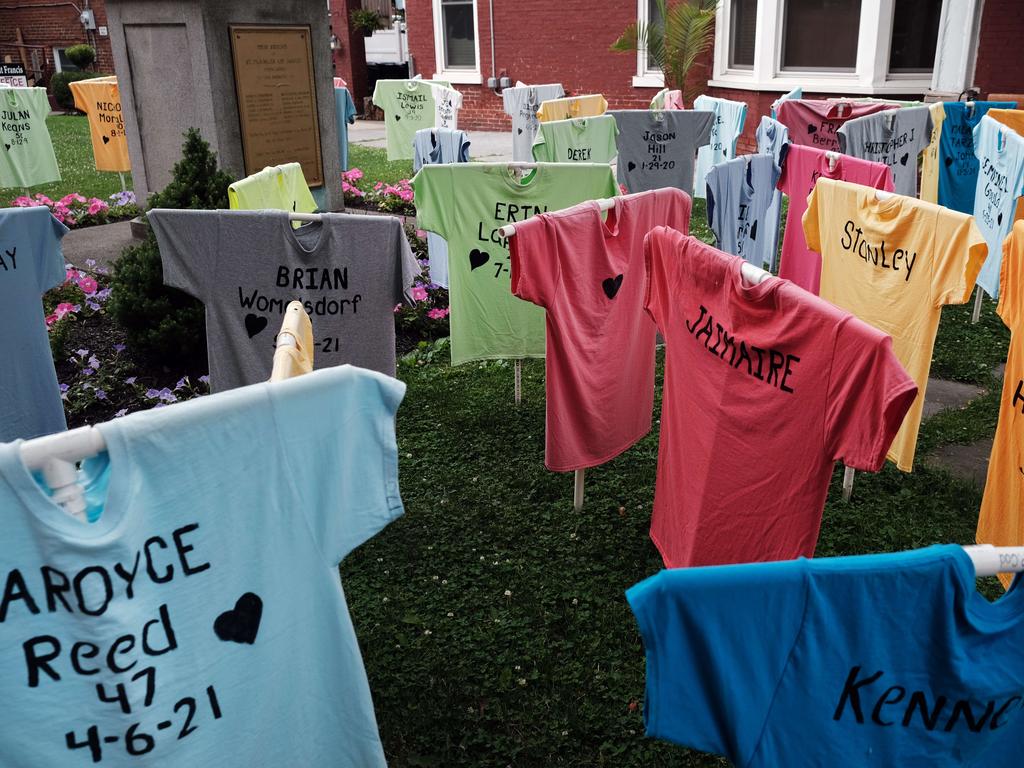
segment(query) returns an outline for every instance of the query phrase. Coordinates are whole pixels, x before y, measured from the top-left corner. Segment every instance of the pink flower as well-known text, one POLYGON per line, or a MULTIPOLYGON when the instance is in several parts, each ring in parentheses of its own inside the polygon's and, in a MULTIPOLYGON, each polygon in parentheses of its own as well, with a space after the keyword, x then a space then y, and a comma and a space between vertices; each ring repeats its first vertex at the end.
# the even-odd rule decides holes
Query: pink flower
POLYGON ((428 298, 428 294, 426 289, 423 286, 417 285, 412 288, 410 293, 411 297, 415 301, 423 301, 428 298))
POLYGON ((420 229, 416 229, 416 236, 420 239, 424 239, 426 238, 428 233, 424 230, 420 229))
POLYGON ((59 319, 57 314, 52 314, 45 317, 45 322, 47 327, 49 327, 59 319))
POLYGON ((107 204, 100 200, 95 198, 93 198, 88 207, 87 211, 88 215, 95 215, 108 209, 107 204))
POLYGON ((442 319, 448 315, 450 311, 449 308, 435 308, 428 311, 427 315, 430 319, 437 320, 442 319))
POLYGON ((60 319, 66 315, 75 312, 74 305, 67 302, 63 302, 58 304, 55 309, 55 314, 54 312, 55 319, 60 319))
POLYGON ((396 304, 393 310, 394 314, 399 312, 403 309, 403 305, 401 303, 397 304, 396 304))
POLYGON ((363 178, 364 176, 363 172, 358 168, 353 168, 347 172, 350 179, 354 181, 363 178))
POLYGON ((98 284, 96 280, 89 276, 82 276, 78 281, 78 286, 85 294, 90 295, 95 293, 98 289, 98 284))

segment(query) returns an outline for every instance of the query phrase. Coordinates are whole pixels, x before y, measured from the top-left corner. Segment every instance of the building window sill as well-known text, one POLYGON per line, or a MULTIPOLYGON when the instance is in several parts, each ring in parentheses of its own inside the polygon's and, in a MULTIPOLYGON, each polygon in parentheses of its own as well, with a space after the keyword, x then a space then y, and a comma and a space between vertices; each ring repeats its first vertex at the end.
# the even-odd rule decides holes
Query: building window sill
POLYGON ((641 76, 634 76, 632 79, 632 86, 636 88, 658 88, 660 89, 665 87, 664 76, 661 72, 656 73, 647 73, 641 76))
POLYGON ((817 92, 835 94, 862 95, 908 94, 925 93, 931 86, 931 78, 911 79, 892 79, 876 85, 866 84, 853 78, 811 76, 789 77, 776 77, 759 80, 752 77, 722 75, 708 81, 708 86, 741 90, 762 91, 777 91, 784 92, 798 86, 802 87, 805 92, 817 92))
POLYGON ((478 85, 484 83, 480 71, 454 70, 445 71, 435 72, 431 79, 446 81, 455 84, 474 84, 478 85))

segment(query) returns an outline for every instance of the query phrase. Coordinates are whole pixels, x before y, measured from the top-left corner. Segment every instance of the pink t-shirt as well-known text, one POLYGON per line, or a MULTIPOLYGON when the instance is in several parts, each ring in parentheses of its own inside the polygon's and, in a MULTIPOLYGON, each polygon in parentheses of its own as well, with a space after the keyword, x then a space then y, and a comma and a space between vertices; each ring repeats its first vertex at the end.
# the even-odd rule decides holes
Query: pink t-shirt
POLYGON ((891 338, 847 313, 775 276, 751 287, 741 275, 742 259, 660 226, 647 236, 644 247, 647 264, 646 306, 667 344, 656 489, 651 535, 668 568, 788 559, 813 555, 834 462, 841 458, 847 466, 874 472, 882 467, 887 450, 918 390, 892 351, 891 338))
POLYGON ((835 100, 785 99, 776 106, 776 119, 788 128, 790 142, 801 145, 810 146, 825 150, 840 151, 840 147, 837 132, 842 125, 852 119, 886 110, 899 108, 898 104, 879 102, 858 102, 835 100))
POLYGON ((566 471, 599 465, 624 451, 650 431, 653 406, 656 328, 643 310, 644 272, 643 237, 655 226, 663 225, 688 232, 692 200, 679 189, 665 188, 617 198, 615 207, 603 222, 598 203, 591 201, 561 211, 538 215, 516 224, 516 233, 510 240, 512 292, 517 296, 546 308, 546 466, 553 471, 566 471))
POLYGON ((789 144, 782 160, 782 173, 777 184, 778 189, 790 196, 778 276, 792 281, 815 295, 819 294, 821 266, 821 258, 818 253, 808 248, 802 224, 802 218, 817 179, 821 177, 846 181, 886 191, 894 190, 892 173, 889 167, 884 164, 843 155, 838 156, 832 169, 825 150, 789 144))

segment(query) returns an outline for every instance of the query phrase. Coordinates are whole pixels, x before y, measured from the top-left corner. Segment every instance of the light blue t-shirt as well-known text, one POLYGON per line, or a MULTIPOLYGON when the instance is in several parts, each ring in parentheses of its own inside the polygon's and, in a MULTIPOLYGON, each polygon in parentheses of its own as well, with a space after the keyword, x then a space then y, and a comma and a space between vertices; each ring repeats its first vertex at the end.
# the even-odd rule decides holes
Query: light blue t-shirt
POLYGON ((988 255, 981 268, 977 282, 990 297, 998 298, 1003 242, 1012 228, 1017 200, 1024 192, 1024 138, 1011 129, 986 115, 975 128, 973 133, 974 149, 979 165, 973 213, 976 222, 988 246, 988 255))
POLYGON ((774 196, 781 171, 769 154, 753 154, 729 160, 712 167, 707 176, 707 215, 709 225, 716 236, 718 249, 740 257, 759 268, 771 260, 773 244, 770 240, 765 221, 774 196))
POLYGON ((973 132, 989 109, 1002 108, 1015 109, 1016 102, 975 102, 969 107, 966 102, 943 102, 944 115, 939 142, 938 166, 939 174, 937 202, 941 205, 968 214, 973 213, 979 165, 975 152, 973 132))
POLYGON ((0 208, 0 327, 0 416, 0 442, 49 434, 66 429, 66 423, 40 295, 65 281, 65 267, 60 240, 69 230, 53 217, 48 208, 40 206, 29 208, 0 208))
POLYGON ((334 89, 335 95, 335 103, 336 119, 338 130, 341 169, 344 171, 348 170, 348 125, 355 122, 356 110, 350 93, 346 87, 337 87, 334 89))
POLYGON ((770 116, 773 120, 776 116, 776 112, 778 104, 788 99, 803 99, 803 92, 802 87, 798 86, 788 92, 779 96, 772 104, 770 110, 770 116))
MULTIPOLYGON (((768 154, 772 156, 777 166, 781 167, 782 148, 788 141, 788 128, 783 124, 768 116, 763 116, 756 132, 759 153, 768 154)), ((782 191, 776 188, 773 195, 771 203, 765 215, 765 226, 766 238, 769 248, 768 270, 774 271, 778 260, 778 242, 780 227, 782 199, 782 191)))
POLYGON ((712 166, 719 163, 736 157, 736 148, 738 140, 743 131, 747 110, 747 103, 700 95, 694 100, 693 109, 712 111, 715 115, 711 128, 710 143, 698 149, 695 177, 694 198, 701 198, 705 196, 706 176, 712 166))
POLYGON ((261 383, 118 419, 98 426, 107 444, 109 485, 102 513, 94 523, 80 522, 52 503, 21 462, 18 443, 0 444, 0 507, 4 520, 4 545, 0 554, 0 693, 6 705, 0 723, 0 764, 8 768, 91 765, 160 768, 188 766, 385 766, 366 675, 337 571, 339 561, 401 514, 394 418, 406 385, 388 376, 343 365, 274 384, 261 383))
MULTIPOLYGON (((414 137, 414 149, 413 170, 416 174, 423 165, 469 162, 469 153, 470 141, 467 134, 461 130, 446 128, 433 128, 418 130, 414 137)), ((448 253, 447 241, 439 235, 428 231, 426 240, 428 249, 428 269, 431 282, 444 288, 449 288, 448 253)))
POLYGON ((973 565, 961 546, 943 545, 903 553, 666 570, 629 589, 626 595, 639 623, 647 654, 646 734, 723 756, 743 768, 814 766, 861 768, 865 766, 948 766, 1015 765, 1024 745, 1024 591, 1018 577, 1008 594, 992 605, 976 591, 973 565))

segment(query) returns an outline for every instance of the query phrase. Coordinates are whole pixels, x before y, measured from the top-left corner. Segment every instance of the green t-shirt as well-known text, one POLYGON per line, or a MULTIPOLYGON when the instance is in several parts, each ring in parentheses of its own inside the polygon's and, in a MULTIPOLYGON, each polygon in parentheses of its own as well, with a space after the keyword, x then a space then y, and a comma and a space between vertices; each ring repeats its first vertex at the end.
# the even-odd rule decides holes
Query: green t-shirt
POLYGON ((387 155, 388 160, 413 159, 413 140, 417 130, 434 127, 436 116, 436 104, 431 85, 442 85, 448 88, 448 83, 440 81, 406 79, 408 80, 377 80, 371 101, 383 111, 385 116, 387 155))
POLYGON ((533 155, 535 160, 543 162, 575 162, 608 163, 617 155, 616 140, 618 131, 615 119, 612 115, 605 115, 541 122, 533 146, 533 155))
POLYGON ((599 164, 540 164, 520 181, 506 163, 467 163, 424 166, 413 180, 419 227, 446 238, 449 256, 451 351, 453 365, 479 359, 510 359, 545 356, 545 316, 543 308, 515 297, 511 291, 511 268, 507 242, 497 231, 502 227, 542 212, 559 210, 587 200, 615 196, 617 189, 610 166, 599 164))
POLYGON ((61 180, 49 132, 45 121, 50 110, 45 88, 0 88, 0 187, 28 187, 61 180))

